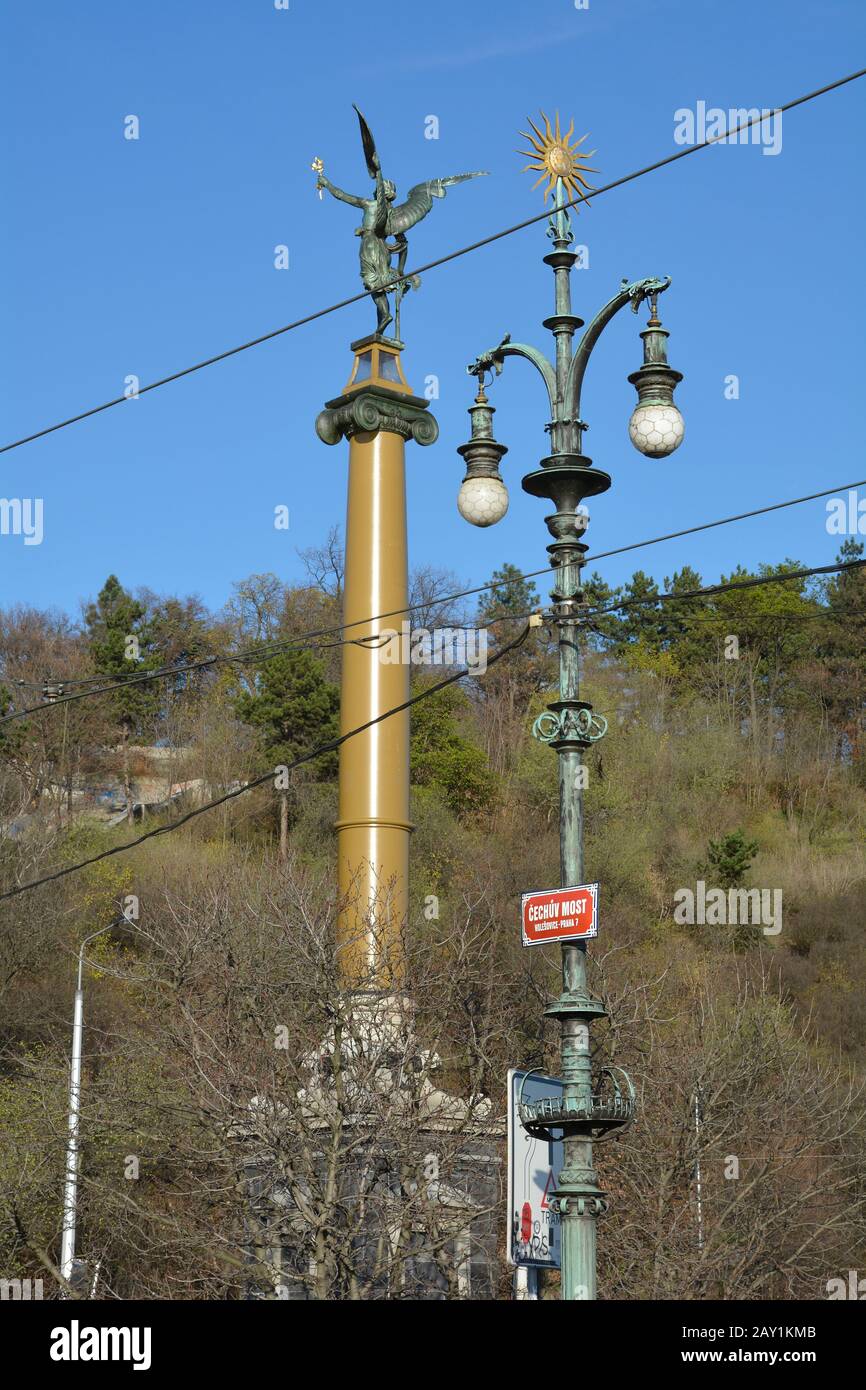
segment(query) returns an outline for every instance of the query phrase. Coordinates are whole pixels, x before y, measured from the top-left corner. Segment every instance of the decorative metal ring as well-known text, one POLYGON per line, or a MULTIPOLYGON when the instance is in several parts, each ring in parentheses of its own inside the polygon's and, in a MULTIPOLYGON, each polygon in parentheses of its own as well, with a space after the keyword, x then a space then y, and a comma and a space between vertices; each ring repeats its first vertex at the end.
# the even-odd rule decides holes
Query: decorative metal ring
POLYGON ((545 711, 536 718, 532 730, 533 736, 541 741, 548 742, 557 736, 559 729, 559 719, 553 712, 545 711))
POLYGON ((608 722, 605 717, 588 709, 583 708, 578 710, 565 709, 559 712, 548 710, 539 715, 533 724, 532 735, 545 743, 571 739, 589 743, 594 743, 604 737, 608 729, 608 722))

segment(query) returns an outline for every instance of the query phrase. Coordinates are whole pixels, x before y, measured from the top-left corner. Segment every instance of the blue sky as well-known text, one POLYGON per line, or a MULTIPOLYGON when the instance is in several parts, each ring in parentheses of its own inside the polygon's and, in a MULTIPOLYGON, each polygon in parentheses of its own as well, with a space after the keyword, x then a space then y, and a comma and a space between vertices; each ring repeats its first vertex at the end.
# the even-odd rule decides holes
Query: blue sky
MULTIPOLYGON (((0 443, 120 394, 130 373, 145 383, 359 289, 354 210, 316 197, 310 159, 320 154, 333 181, 360 193, 368 186, 351 101, 363 108, 400 194, 421 179, 483 167, 492 176, 452 191, 412 236, 410 263, 419 264, 543 209, 515 151, 528 114, 558 109, 594 147, 602 183, 674 151, 675 111, 688 107, 774 107, 865 64, 866 7, 854 0, 714 4, 707 0, 594 0, 582 11, 570 0, 504 0, 490 6, 299 0, 278 11, 271 0, 129 3, 17 3, 4 9, 0 95, 5 203, 0 236, 3 311, 0 443), (276 245, 289 245, 290 269, 274 269, 276 245), (123 139, 126 116, 139 117, 140 139, 123 139), (438 117, 439 139, 424 138, 428 116, 438 117), (375 57, 375 25, 381 25, 383 57, 375 57)), ((662 302, 687 430, 683 448, 664 462, 643 460, 626 437, 644 318, 622 312, 596 349, 583 392, 588 452, 614 484, 593 506, 589 538, 595 551, 865 475, 861 406, 864 376, 862 278, 864 81, 786 114, 778 155, 751 144, 711 148, 599 199, 576 219, 577 240, 589 246, 589 268, 574 274, 575 310, 588 320, 625 277, 670 274, 675 282, 662 302), (725 399, 727 375, 739 377, 740 399, 725 399)), ((0 496, 44 499, 43 544, 0 535, 0 600, 76 610, 115 571, 124 583, 224 603, 232 581, 258 570, 301 579, 297 549, 316 543, 344 517, 347 447, 326 448, 312 431, 321 404, 341 391, 350 363, 349 342, 372 327, 372 306, 365 302, 0 458, 0 496), (290 507, 290 531, 274 530, 274 506, 290 507)), ((428 375, 439 377, 439 443, 407 451, 411 561, 444 566, 477 584, 506 559, 528 570, 546 563, 545 505, 521 492, 519 480, 546 451, 544 388, 529 365, 510 360, 493 396, 512 504, 505 521, 483 533, 467 526, 455 508, 471 393, 465 365, 505 333, 550 348, 540 320, 553 309, 543 223, 430 273, 404 306, 405 372, 419 394, 428 375)), ((689 562, 709 580, 734 567, 793 556, 808 564, 828 563, 839 548, 820 502, 603 563, 604 577, 617 584, 640 564, 660 578, 689 562)))

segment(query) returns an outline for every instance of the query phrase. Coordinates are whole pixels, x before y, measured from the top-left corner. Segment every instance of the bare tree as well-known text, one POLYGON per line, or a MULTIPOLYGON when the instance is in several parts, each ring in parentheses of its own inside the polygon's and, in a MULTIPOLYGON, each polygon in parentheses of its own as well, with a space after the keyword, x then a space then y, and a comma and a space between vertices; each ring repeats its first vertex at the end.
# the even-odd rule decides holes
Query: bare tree
POLYGON ((810 1026, 797 1022, 764 963, 732 960, 733 988, 728 988, 723 969, 668 969, 658 981, 634 989, 622 979, 623 955, 617 957, 621 993, 612 1003, 612 1023, 597 1060, 614 1058, 633 1074, 638 1090, 639 1116, 633 1130, 598 1154, 613 1197, 613 1214, 605 1226, 602 1279, 613 1297, 656 1299, 813 1299, 826 1297, 826 1281, 862 1259, 866 1245, 866 1109, 863 1084, 854 1081, 849 1070, 819 1053, 810 1026))
POLYGON ((467 617, 465 601, 459 598, 449 598, 468 586, 451 571, 429 564, 416 567, 411 571, 409 591, 410 615, 412 626, 430 629, 457 627, 466 623, 467 617))
POLYGON ((285 585, 274 573, 251 574, 245 579, 232 583, 234 593, 226 605, 225 614, 227 620, 233 630, 236 642, 242 645, 273 640, 278 635, 280 618, 284 601, 285 585))
POLYGON ((331 526, 325 541, 322 545, 308 547, 298 552, 306 571, 316 588, 324 594, 338 602, 342 602, 345 560, 340 526, 331 526))
MULTIPOLYGON (((98 1250, 119 1297, 456 1298, 490 1296, 499 1278, 502 1147, 501 1092, 487 1097, 477 1088, 497 1072, 511 1005, 523 992, 490 968, 488 942, 495 922, 480 902, 464 904, 446 929, 427 922, 404 932, 405 977, 399 992, 340 987, 335 921, 341 907, 321 882, 292 861, 266 885, 252 859, 245 870, 199 880, 194 893, 140 884, 142 923, 99 964, 105 991, 122 988, 128 1011, 109 1028, 94 1004, 81 1126, 84 1138, 79 1245, 91 1260, 98 1250)), ((22 1083, 38 1101, 44 1180, 53 1182, 63 1143, 62 1053, 26 1059, 22 1083)), ((11 1163, 5 1200, 24 1230, 38 1227, 40 1249, 53 1250, 57 1234, 34 1218, 46 1198, 40 1181, 27 1197, 17 1190, 11 1163)), ((34 1143, 32 1126, 17 1142, 34 1143)))

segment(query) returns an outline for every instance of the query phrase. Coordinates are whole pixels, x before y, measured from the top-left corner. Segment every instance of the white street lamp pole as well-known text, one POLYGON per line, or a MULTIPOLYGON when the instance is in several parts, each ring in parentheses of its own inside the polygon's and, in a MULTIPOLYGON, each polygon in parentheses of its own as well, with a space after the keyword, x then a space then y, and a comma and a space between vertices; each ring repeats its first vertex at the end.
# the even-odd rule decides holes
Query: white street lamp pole
POLYGON ((60 1270, 62 1277, 68 1285, 73 1270, 75 1243, 78 1168, 80 1095, 83 1025, 83 955, 85 946, 95 938, 112 929, 119 922, 115 921, 86 937, 79 948, 77 982, 75 994, 69 1092, 68 1131, 60 1270))

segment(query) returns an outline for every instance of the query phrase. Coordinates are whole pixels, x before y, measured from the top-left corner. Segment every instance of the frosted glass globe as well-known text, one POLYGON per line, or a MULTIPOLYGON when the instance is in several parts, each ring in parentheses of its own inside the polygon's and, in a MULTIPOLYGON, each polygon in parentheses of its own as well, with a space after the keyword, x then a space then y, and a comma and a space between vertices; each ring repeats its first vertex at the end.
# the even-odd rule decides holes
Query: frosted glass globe
POLYGON ((507 488, 500 478, 477 477, 464 480, 459 491, 457 505, 461 516, 473 525, 485 527, 496 523, 507 513, 509 502, 507 488))
POLYGON ((657 458, 664 457, 675 451, 684 439, 684 421, 678 409, 673 405, 639 405, 634 410, 629 423, 629 436, 635 447, 646 456, 657 458))

